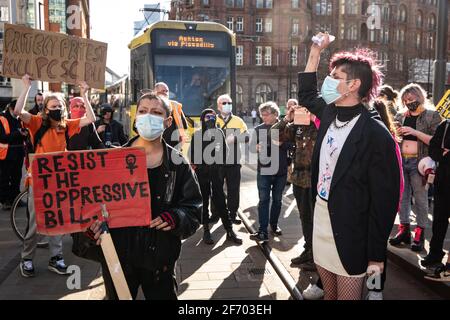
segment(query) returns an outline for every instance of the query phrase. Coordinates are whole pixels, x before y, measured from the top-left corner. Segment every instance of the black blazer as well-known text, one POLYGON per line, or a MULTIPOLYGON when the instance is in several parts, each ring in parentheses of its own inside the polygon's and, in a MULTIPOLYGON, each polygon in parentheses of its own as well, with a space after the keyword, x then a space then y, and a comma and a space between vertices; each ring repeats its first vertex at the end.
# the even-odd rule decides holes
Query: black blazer
MULTIPOLYGON (((366 272, 369 261, 384 262, 386 258, 387 241, 393 226, 400 198, 400 169, 396 152, 396 143, 384 124, 377 119, 377 115, 363 108, 363 112, 344 145, 335 169, 331 185, 328 207, 331 222, 338 253, 345 270, 351 275, 357 275, 366 272)), ((317 78, 316 73, 299 73, 299 104, 306 107, 322 121, 320 127, 312 158, 312 187, 313 201, 316 200, 321 146, 328 129, 338 114, 335 105, 327 105, 317 92, 317 78)))

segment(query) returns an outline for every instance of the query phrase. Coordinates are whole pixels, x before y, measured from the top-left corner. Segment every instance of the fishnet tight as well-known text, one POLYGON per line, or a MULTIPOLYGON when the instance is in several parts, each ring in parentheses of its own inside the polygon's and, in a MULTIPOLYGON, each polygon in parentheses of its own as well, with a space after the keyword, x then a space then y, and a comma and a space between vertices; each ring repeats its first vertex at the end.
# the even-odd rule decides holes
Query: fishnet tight
POLYGON ((365 277, 357 278, 353 278, 341 276, 335 274, 317 265, 317 267, 321 280, 323 284, 325 296, 324 299, 327 300, 362 300, 363 287, 365 282, 365 277))

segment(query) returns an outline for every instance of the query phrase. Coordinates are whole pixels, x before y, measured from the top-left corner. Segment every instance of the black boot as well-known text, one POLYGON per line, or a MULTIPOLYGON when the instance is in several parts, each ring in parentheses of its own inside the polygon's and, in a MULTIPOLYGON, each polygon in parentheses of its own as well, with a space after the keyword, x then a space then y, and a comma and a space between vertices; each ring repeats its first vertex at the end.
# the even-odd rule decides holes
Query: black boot
POLYGON ((410 244, 411 242, 411 238, 410 225, 408 224, 400 224, 399 227, 398 232, 395 237, 390 239, 389 242, 392 246, 397 246, 401 244, 402 242, 406 244, 410 244))
POLYGON ((416 227, 415 230, 415 235, 413 243, 411 246, 411 250, 415 252, 421 252, 424 248, 425 232, 424 228, 418 227, 416 227))
POLYGON ((233 230, 228 230, 227 233, 226 240, 229 241, 234 242, 236 244, 241 245, 243 243, 242 239, 237 236, 233 230))
POLYGON ((212 239, 208 224, 204 224, 206 225, 203 225, 204 231, 203 240, 205 244, 209 245, 213 245, 214 243, 213 239, 212 239))

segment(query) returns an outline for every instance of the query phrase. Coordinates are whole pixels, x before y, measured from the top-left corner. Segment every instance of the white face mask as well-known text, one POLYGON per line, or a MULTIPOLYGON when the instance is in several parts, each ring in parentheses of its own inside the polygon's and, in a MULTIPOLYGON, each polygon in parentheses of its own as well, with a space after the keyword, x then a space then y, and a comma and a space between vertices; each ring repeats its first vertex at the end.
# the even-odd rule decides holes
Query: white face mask
POLYGON ((136 117, 136 127, 140 136, 144 139, 149 141, 153 141, 161 137, 164 131, 164 118, 149 114, 144 115, 140 115, 136 117))

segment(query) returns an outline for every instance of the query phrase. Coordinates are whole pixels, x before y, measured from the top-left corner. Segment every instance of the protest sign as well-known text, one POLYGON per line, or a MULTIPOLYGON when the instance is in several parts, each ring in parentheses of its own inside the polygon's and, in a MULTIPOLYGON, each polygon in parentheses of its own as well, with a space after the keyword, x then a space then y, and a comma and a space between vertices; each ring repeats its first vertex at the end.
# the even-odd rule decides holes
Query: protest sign
POLYGON ((105 84, 105 75, 107 52, 107 44, 100 42, 53 32, 48 32, 11 24, 5 24, 3 62, 2 75, 6 77, 19 78, 28 73, 32 79, 53 82, 63 82, 76 85, 78 81, 86 81, 91 88, 103 89, 105 84))
POLYGON ((38 233, 46 235, 56 235, 73 233, 83 231, 96 220, 102 220, 101 211, 101 205, 105 204, 110 215, 108 222, 110 228, 138 226, 149 226, 151 219, 150 190, 146 165, 146 159, 144 151, 138 148, 122 148, 117 149, 82 151, 36 154, 33 159, 32 166, 33 191, 38 233))
POLYGON ((447 90, 446 94, 444 96, 441 100, 436 107, 436 110, 440 113, 442 117, 446 119, 450 119, 450 90, 447 90))

